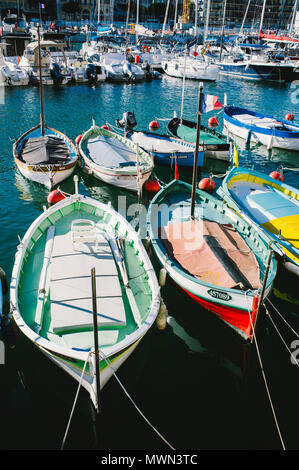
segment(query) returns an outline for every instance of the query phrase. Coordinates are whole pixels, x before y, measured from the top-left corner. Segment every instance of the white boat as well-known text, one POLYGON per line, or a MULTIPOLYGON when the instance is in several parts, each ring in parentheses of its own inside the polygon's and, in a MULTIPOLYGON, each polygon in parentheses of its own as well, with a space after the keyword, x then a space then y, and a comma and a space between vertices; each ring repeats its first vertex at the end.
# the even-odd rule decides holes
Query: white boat
POLYGON ((16 64, 12 61, 6 59, 3 53, 3 51, 6 46, 4 43, 0 43, 0 86, 8 86, 10 87, 15 86, 19 86, 28 85, 29 81, 29 76, 27 72, 23 70, 16 64))
POLYGON ((169 60, 163 62, 162 65, 164 72, 168 75, 174 77, 182 78, 191 79, 205 81, 216 81, 220 70, 220 66, 213 63, 206 57, 200 57, 184 56, 180 55, 169 60))
POLYGON ((142 82, 145 78, 145 72, 136 64, 128 62, 125 55, 117 53, 108 53, 100 56, 100 63, 103 67, 106 74, 107 80, 117 82, 142 82))
POLYGON ((273 147, 299 151, 299 126, 289 121, 242 108, 233 106, 225 106, 223 109, 223 121, 224 127, 229 134, 232 134, 242 138, 248 143, 251 141, 265 145, 269 150, 273 147))
POLYGON ((96 126, 94 120, 91 128, 83 134, 79 144, 79 152, 89 173, 93 174, 97 178, 112 185, 140 193, 145 182, 150 176, 154 167, 153 160, 151 156, 146 152, 142 150, 134 143, 130 140, 115 133, 96 126))
POLYGON ((89 394, 97 411, 100 403, 99 392, 131 354, 154 323, 160 308, 160 290, 151 262, 137 233, 129 222, 108 205, 78 193, 76 183, 76 193, 64 199, 43 212, 30 226, 17 250, 10 285, 10 298, 13 306, 13 319, 22 333, 39 351, 83 386, 89 394))
MULTIPOLYGON (((65 55, 65 50, 66 46, 64 43, 60 43, 53 41, 40 41, 41 49, 41 56, 42 76, 43 84, 48 85, 53 85, 55 84, 64 85, 68 83, 72 80, 72 75, 68 69, 67 62, 65 55), (64 66, 59 65, 53 53, 58 52, 62 54, 64 66)), ((18 65, 29 74, 30 79, 33 84, 38 84, 39 80, 39 64, 38 41, 33 41, 27 45, 18 65)))

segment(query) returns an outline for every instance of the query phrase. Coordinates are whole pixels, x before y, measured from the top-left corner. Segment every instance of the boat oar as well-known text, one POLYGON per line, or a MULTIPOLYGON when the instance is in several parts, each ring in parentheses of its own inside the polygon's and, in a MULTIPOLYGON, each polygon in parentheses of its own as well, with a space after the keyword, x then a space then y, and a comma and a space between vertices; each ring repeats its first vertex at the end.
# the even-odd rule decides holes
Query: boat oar
POLYGON ((42 328, 43 317, 44 305, 47 293, 46 288, 47 276, 49 265, 50 265, 51 255, 53 247, 55 230, 55 226, 51 225, 48 229, 47 233, 47 237, 45 247, 44 259, 41 273, 40 278, 38 293, 38 297, 36 310, 35 317, 35 322, 34 329, 38 334, 42 328))
POLYGON ((95 408, 98 415, 100 411, 100 372, 99 353, 98 336, 97 313, 97 308, 96 285, 96 281, 95 268, 92 268, 91 271, 92 296, 93 318, 94 343, 94 358, 95 380, 95 408))

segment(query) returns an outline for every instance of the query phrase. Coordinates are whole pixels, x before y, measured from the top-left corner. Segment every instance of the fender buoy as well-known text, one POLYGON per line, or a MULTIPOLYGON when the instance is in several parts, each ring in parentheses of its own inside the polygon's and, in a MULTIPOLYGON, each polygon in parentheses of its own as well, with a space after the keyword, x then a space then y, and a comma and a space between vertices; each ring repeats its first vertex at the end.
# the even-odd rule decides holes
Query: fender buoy
POLYGON ((287 113, 285 117, 286 120, 293 121, 294 119, 294 115, 291 113, 287 113))
POLYGON ((269 176, 279 181, 283 182, 284 180, 284 178, 282 170, 276 171, 274 171, 269 174, 269 176))
POLYGON ((156 180, 147 180, 144 184, 143 186, 146 191, 151 192, 156 192, 160 191, 161 187, 158 181, 156 180))
POLYGON ((62 200, 66 197, 63 192, 62 192, 58 189, 54 190, 52 190, 48 195, 47 200, 49 204, 54 204, 62 200))
POLYGON ((215 117, 211 117, 210 119, 209 117, 208 123, 209 127, 213 128, 218 126, 218 119, 215 117))
POLYGON ((76 145, 80 145, 79 144, 82 138, 82 135, 80 135, 76 137, 75 141, 76 145))
POLYGON ((138 64, 139 62, 139 57, 140 59, 139 55, 136 55, 135 58, 135 63, 138 64))
POLYGON ((107 125, 102 125, 101 128, 105 130, 111 131, 110 127, 107 125))
POLYGON ((252 305, 252 317, 254 318, 257 312, 257 310, 259 298, 258 294, 256 293, 253 298, 252 305))
POLYGON ((150 130, 157 130, 159 127, 159 123, 155 120, 154 120, 150 122, 149 127, 150 130))
POLYGON ((204 191, 211 193, 214 191, 216 186, 214 180, 211 178, 213 177, 205 178, 204 178, 199 181, 198 188, 204 191))

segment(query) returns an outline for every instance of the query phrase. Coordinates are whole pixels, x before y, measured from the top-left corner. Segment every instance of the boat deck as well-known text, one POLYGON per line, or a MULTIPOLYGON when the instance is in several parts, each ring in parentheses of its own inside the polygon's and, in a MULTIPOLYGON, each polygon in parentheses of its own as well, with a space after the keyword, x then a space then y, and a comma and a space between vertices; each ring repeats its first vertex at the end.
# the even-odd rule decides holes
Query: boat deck
POLYGON ((194 148, 190 145, 190 146, 166 136, 152 136, 142 132, 133 132, 132 136, 132 140, 141 147, 147 151, 151 151, 161 153, 180 153, 193 152, 194 148))
POLYGON ((56 333, 73 330, 93 329, 91 270, 95 266, 96 282, 96 293, 98 312, 97 318, 99 327, 120 327, 126 325, 126 315, 123 303, 122 293, 115 261, 108 241, 102 232, 96 234, 98 245, 89 237, 87 242, 83 237, 81 241, 72 241, 71 231, 55 236, 52 253, 50 289, 51 319, 49 331, 56 333))

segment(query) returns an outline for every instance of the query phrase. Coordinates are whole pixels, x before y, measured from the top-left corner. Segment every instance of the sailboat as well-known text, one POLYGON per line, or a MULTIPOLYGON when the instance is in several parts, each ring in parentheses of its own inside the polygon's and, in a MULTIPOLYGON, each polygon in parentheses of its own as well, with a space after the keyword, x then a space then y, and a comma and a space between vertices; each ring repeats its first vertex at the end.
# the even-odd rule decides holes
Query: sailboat
POLYGON ((40 92, 41 122, 37 125, 26 132, 17 139, 13 146, 13 155, 17 167, 23 176, 35 182, 42 184, 50 189, 70 176, 74 171, 78 158, 75 146, 69 138, 61 132, 51 127, 45 125, 44 113, 43 94, 40 42, 40 35, 38 29, 39 59, 39 68, 40 78, 39 82, 40 92))
MULTIPOLYGON (((168 275, 180 289, 209 311, 214 313, 245 340, 252 339, 255 329, 261 301, 270 294, 276 274, 277 266, 268 238, 263 233, 259 232, 222 201, 207 193, 196 188, 197 180, 197 145, 195 154, 192 185, 175 179, 158 192, 152 200, 148 210, 147 231, 155 254, 159 262, 168 275)), ((197 143, 199 139, 200 127, 200 115, 198 111, 197 132, 197 143)))

